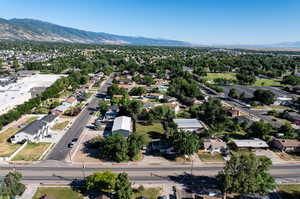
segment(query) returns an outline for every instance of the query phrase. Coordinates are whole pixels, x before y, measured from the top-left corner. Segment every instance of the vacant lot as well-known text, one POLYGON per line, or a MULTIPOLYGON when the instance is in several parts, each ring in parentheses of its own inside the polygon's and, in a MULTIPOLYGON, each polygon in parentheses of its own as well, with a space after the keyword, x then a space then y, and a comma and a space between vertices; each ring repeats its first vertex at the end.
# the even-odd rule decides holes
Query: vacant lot
POLYGON ((273 87, 282 86, 280 82, 280 81, 272 79, 257 79, 253 86, 271 86, 273 87))
POLYGON ((207 76, 203 78, 207 80, 212 80, 220 78, 229 79, 234 79, 235 81, 236 77, 235 73, 207 73, 207 76))
POLYGON ((142 196, 143 196, 149 199, 157 199, 157 198, 159 195, 161 191, 161 189, 159 188, 145 188, 141 186, 141 187, 138 188, 134 190, 134 192, 133 199, 136 199, 142 196))
POLYGON ((201 160, 201 161, 206 162, 224 162, 224 159, 221 154, 217 153, 211 153, 213 154, 207 153, 201 153, 200 152, 199 157, 201 160))
POLYGON ((38 199, 45 195, 46 195, 50 198, 61 199, 68 199, 66 198, 75 199, 82 199, 84 198, 83 195, 75 191, 70 188, 64 187, 39 187, 36 193, 33 198, 34 199, 38 199))
POLYGON ((13 159, 13 161, 37 161, 43 153, 50 145, 50 143, 28 143, 26 147, 19 152, 13 159))
POLYGON ((50 129, 57 131, 61 131, 62 130, 68 125, 69 121, 66 121, 62 122, 54 124, 54 126, 50 129))
POLYGON ((162 124, 160 123, 145 124, 141 123, 137 123, 136 126, 136 132, 141 133, 145 133, 149 134, 151 138, 155 138, 159 137, 164 133, 164 129, 162 124))
POLYGON ((300 184, 292 184, 288 185, 278 185, 278 192, 280 195, 282 199, 299 199, 300 197, 300 184))
POLYGON ((5 157, 9 156, 18 149, 21 145, 17 144, 13 144, 7 141, 8 139, 9 138, 15 134, 19 129, 20 128, 10 128, 0 134, 0 157, 5 157))

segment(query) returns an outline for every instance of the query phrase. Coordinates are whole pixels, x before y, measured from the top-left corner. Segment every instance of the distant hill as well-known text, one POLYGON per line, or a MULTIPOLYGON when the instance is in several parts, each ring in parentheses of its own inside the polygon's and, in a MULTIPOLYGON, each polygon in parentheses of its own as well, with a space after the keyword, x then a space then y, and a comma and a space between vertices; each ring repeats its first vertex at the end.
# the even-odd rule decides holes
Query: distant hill
POLYGON ((94 44, 118 44, 135 45, 168 46, 190 46, 191 44, 187 42, 181 41, 162 39, 155 39, 151 38, 139 37, 124 36, 111 34, 100 32, 96 32, 86 31, 54 24, 38 20, 30 19, 12 19, 8 20, 6 19, 0 18, 0 40, 20 40, 22 41, 27 40, 36 41, 59 42, 79 43, 94 44))

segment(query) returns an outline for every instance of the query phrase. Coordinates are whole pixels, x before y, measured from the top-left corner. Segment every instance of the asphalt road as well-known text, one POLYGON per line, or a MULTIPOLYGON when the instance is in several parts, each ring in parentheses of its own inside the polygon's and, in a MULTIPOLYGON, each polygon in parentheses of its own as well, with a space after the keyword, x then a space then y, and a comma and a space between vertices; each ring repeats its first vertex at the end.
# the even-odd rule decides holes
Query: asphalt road
MULTIPOLYGON (((49 160, 57 160, 61 161, 71 157, 66 157, 71 155, 71 148, 68 148, 68 144, 75 138, 79 138, 95 109, 97 108, 99 100, 96 94, 85 109, 82 110, 82 111, 71 126, 64 135, 61 139, 55 146, 51 152, 48 155, 46 159, 49 160)), ((108 87, 112 82, 113 78, 113 73, 100 89, 97 93, 104 93, 106 92, 108 87)))
MULTIPOLYGON (((162 181, 160 182, 172 181, 172 177, 174 177, 186 174, 191 174, 190 166, 151 166, 147 167, 133 166, 128 166, 124 167, 120 166, 104 167, 91 167, 69 166, 54 166, 50 167, 42 166, 33 166, 24 166, 10 167, 6 166, 0 167, 0 175, 3 175, 10 171, 14 169, 22 173, 24 177, 23 180, 28 181, 39 182, 46 183, 50 181, 61 182, 70 182, 74 179, 81 179, 88 175, 89 175, 96 171, 111 170, 114 172, 127 172, 130 177, 131 181, 162 181)), ((282 180, 287 179, 296 181, 300 183, 300 164, 288 165, 275 165, 270 169, 270 173, 278 180, 282 180)), ((208 166, 199 166, 193 168, 193 175, 198 176, 214 176, 222 169, 222 165, 212 165, 208 166)))

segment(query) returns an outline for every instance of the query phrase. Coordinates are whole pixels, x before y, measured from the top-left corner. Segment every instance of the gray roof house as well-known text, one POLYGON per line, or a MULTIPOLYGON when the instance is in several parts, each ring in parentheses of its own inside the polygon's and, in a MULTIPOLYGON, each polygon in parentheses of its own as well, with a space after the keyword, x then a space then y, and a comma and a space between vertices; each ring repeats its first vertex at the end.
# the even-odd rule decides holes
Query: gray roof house
POLYGON ((47 123, 41 120, 36 120, 26 126, 22 129, 17 132, 10 140, 13 144, 18 143, 25 141, 35 142, 39 142, 41 138, 45 137, 48 133, 48 128, 47 123))
POLYGON ((13 143, 19 143, 24 141, 37 142, 42 141, 40 140, 49 134, 49 127, 53 125, 53 123, 57 120, 58 116, 59 115, 57 115, 50 114, 45 116, 39 120, 36 120, 32 122, 17 132, 15 135, 11 137, 10 141, 13 143))
POLYGON ((177 126, 177 128, 178 130, 187 132, 188 131, 198 133, 205 129, 206 129, 205 125, 198 120, 196 119, 173 119, 173 121, 177 126))
POLYGON ((132 132, 132 122, 131 117, 124 116, 120 116, 120 117, 115 118, 112 129, 112 134, 120 133, 121 134, 125 136, 129 136, 132 132))
POLYGON ((264 141, 256 138, 254 139, 237 140, 233 140, 234 147, 237 149, 243 150, 247 149, 245 150, 260 149, 265 149, 269 148, 268 144, 264 141))

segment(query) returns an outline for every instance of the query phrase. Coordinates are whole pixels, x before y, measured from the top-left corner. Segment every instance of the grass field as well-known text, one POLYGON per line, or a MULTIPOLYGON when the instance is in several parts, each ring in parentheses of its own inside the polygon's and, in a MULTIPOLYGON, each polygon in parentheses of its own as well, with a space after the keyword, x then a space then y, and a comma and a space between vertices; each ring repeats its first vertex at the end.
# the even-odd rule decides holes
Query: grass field
POLYGON ((206 153, 202 153, 198 154, 200 159, 202 160, 200 161, 207 162, 224 162, 224 158, 218 153, 212 153, 214 154, 206 153))
POLYGON ((26 124, 25 125, 30 123, 38 119, 38 117, 34 116, 29 118, 22 124, 26 124))
POLYGON ((160 136, 164 133, 164 129, 162 124, 160 123, 153 123, 149 125, 146 125, 141 123, 137 123, 136 126, 136 132, 141 133, 145 133, 149 134, 151 138, 159 137, 160 136))
POLYGON ((17 144, 13 144, 7 141, 7 139, 16 133, 19 129, 20 128, 10 128, 0 134, 0 157, 5 157, 9 156, 18 149, 21 145, 17 144))
POLYGON ((235 80, 236 78, 235 73, 231 73, 230 72, 226 73, 207 73, 207 76, 203 78, 206 80, 213 80, 219 78, 229 79, 233 79, 235 80))
POLYGON ((50 129, 57 131, 61 131, 62 130, 68 125, 69 121, 66 121, 62 122, 54 124, 54 126, 50 129))
POLYGON ((37 161, 39 158, 43 153, 50 145, 50 143, 28 143, 26 147, 19 152, 13 159, 13 161, 22 161, 20 160, 27 161, 37 161))
POLYGON ((159 195, 161 191, 161 189, 159 188, 138 188, 138 189, 134 191, 133 199, 136 199, 142 196, 143 196, 149 199, 157 199, 157 198, 159 195))
POLYGON ((66 198, 75 199, 83 199, 84 197, 83 195, 75 191, 70 188, 64 187, 39 187, 33 198, 34 199, 38 199, 44 195, 46 194, 48 196, 52 198, 59 199, 68 199, 66 198))
POLYGON ((282 86, 282 83, 281 85, 280 81, 272 79, 257 79, 255 83, 254 82, 253 86, 282 86))
POLYGON ((291 184, 287 185, 278 185, 278 192, 280 195, 282 199, 299 199, 300 197, 300 184, 291 184))

